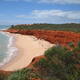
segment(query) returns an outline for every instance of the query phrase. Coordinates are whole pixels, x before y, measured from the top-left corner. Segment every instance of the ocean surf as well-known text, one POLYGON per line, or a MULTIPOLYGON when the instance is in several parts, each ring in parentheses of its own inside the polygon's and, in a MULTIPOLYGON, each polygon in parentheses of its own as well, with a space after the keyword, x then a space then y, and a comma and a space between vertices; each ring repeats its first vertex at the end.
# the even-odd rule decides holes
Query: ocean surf
POLYGON ((3 32, 0 32, 0 67, 1 67, 6 64, 14 57, 15 57, 16 54, 15 54, 17 50, 17 48, 13 45, 15 41, 15 38, 7 33, 3 32))

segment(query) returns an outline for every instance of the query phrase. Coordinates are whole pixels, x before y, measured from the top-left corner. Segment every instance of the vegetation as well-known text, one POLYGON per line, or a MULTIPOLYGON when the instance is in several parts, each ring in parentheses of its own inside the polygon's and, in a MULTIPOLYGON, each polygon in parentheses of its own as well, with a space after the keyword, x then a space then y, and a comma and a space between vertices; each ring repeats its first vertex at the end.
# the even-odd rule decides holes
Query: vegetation
POLYGON ((69 46, 74 48, 74 43, 73 42, 69 42, 68 44, 69 46))
POLYGON ((26 29, 29 30, 37 29, 44 30, 60 30, 71 31, 80 32, 80 24, 70 23, 72 24, 39 24, 25 25, 14 25, 16 26, 12 25, 9 29, 13 29, 26 30, 26 29))
POLYGON ((37 70, 40 75, 42 79, 43 80, 79 80, 80 78, 80 46, 76 47, 73 48, 73 46, 71 46, 73 49, 74 50, 69 50, 69 49, 62 47, 60 47, 56 46, 58 47, 53 47, 49 49, 45 52, 45 57, 47 57, 40 60, 40 61, 35 64, 34 63, 34 67, 35 67, 39 70, 37 70))
POLYGON ((20 70, 12 73, 8 78, 7 80, 32 80, 30 79, 34 78, 36 79, 40 77, 39 76, 36 72, 35 73, 33 69, 29 69, 25 68, 25 69, 20 70))
POLYGON ((74 48, 73 43, 69 43, 69 45, 72 49, 70 50, 65 47, 58 46, 54 47, 51 48, 46 51, 45 50, 44 58, 40 59, 39 61, 34 64, 33 65, 34 68, 30 69, 32 68, 29 69, 27 68, 20 70, 17 71, 12 73, 7 77, 4 76, 0 74, 0 80, 30 80, 34 79, 49 80, 80 80, 80 41, 77 45, 77 47, 75 47, 74 48))

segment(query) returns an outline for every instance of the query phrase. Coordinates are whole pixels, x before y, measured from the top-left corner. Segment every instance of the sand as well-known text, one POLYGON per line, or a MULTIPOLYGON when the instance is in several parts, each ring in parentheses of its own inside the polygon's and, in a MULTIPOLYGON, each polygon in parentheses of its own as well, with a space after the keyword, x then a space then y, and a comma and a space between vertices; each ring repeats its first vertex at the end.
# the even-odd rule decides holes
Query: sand
POLYGON ((16 53, 18 55, 14 58, 12 59, 14 60, 12 60, 2 67, 2 70, 9 71, 13 71, 27 67, 31 62, 33 58, 37 56, 44 55, 44 52, 49 48, 55 45, 48 42, 48 41, 37 39, 36 37, 27 35, 13 34, 11 35, 13 36, 17 39, 16 40, 15 44, 19 51, 16 53))

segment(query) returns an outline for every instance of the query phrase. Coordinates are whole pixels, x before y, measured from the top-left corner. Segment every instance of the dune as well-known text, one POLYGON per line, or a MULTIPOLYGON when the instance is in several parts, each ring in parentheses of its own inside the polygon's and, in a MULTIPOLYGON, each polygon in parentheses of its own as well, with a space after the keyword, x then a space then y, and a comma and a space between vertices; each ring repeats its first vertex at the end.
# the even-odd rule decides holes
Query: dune
POLYGON ((44 52, 49 48, 55 45, 53 44, 52 44, 49 42, 41 39, 37 39, 36 37, 28 35, 14 34, 11 35, 14 36, 16 39, 15 44, 19 51, 16 53, 18 55, 14 57, 16 58, 14 58, 9 62, 2 67, 2 70, 9 71, 14 71, 27 67, 31 62, 33 58, 39 56, 44 55, 44 52))

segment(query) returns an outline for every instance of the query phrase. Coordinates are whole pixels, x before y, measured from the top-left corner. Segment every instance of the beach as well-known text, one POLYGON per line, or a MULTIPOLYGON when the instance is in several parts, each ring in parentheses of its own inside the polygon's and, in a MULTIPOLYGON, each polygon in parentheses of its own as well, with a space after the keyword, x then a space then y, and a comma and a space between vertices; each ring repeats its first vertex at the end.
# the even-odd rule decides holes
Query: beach
POLYGON ((15 34, 11 34, 11 36, 14 36, 15 40, 14 44, 18 49, 17 53, 16 51, 16 56, 10 61, 1 68, 1 70, 10 71, 14 71, 27 67, 31 62, 33 58, 39 56, 44 55, 44 52, 49 48, 55 45, 48 42, 48 41, 37 39, 36 37, 28 35, 15 34))

